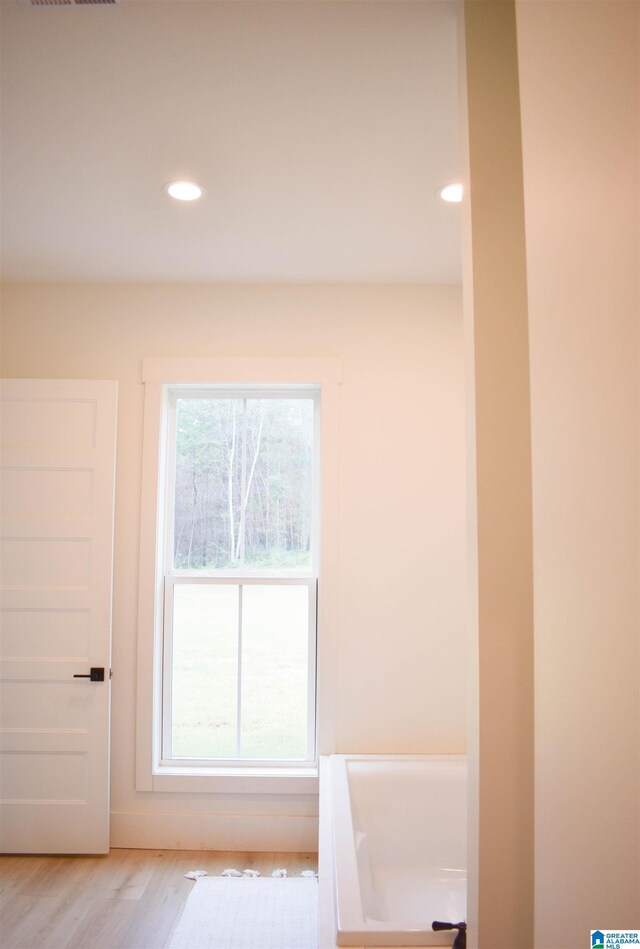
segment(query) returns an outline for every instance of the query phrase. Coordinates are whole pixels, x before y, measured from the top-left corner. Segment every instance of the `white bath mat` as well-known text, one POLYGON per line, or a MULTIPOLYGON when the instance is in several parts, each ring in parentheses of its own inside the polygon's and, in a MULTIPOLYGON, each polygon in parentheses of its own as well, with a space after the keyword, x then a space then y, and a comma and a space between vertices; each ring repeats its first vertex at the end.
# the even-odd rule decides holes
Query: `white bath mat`
POLYGON ((309 878, 243 878, 202 877, 197 879, 168 945, 168 949, 317 949, 317 880, 309 878))

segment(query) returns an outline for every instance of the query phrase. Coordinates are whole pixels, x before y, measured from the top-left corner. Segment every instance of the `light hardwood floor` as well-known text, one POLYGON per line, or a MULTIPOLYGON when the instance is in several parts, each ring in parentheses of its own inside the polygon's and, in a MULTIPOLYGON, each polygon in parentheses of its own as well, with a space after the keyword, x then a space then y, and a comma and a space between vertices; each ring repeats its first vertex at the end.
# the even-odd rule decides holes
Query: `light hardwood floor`
POLYGON ((285 867, 290 875, 297 875, 304 869, 317 870, 317 854, 219 852, 115 849, 105 856, 0 856, 0 949, 155 949, 165 948, 194 883, 183 876, 187 870, 202 869, 217 876, 226 868, 253 868, 268 877, 275 868, 285 867))

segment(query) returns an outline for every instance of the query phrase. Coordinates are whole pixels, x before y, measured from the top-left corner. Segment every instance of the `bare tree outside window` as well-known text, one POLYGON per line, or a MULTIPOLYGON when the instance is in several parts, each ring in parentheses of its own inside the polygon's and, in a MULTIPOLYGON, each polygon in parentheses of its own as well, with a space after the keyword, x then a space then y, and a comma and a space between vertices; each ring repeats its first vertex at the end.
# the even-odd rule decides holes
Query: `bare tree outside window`
POLYGON ((310 563, 312 450, 313 446, 313 401, 309 399, 181 399, 177 400, 176 480, 174 540, 174 565, 180 569, 233 569, 241 566, 283 568, 308 567, 310 563))

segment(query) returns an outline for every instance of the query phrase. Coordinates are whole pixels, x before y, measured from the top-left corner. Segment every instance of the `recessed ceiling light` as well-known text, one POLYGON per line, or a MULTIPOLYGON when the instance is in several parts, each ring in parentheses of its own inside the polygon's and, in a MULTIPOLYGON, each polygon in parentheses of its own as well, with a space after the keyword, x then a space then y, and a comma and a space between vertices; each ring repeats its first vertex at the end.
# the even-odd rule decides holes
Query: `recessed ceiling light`
POLYGON ((460 183, 453 183, 439 189, 438 193, 442 200, 451 203, 458 203, 462 201, 463 193, 463 185, 460 183))
POLYGON ((201 197, 203 193, 203 189, 194 182, 181 180, 174 181, 166 185, 166 192, 173 198, 182 201, 194 201, 201 197))

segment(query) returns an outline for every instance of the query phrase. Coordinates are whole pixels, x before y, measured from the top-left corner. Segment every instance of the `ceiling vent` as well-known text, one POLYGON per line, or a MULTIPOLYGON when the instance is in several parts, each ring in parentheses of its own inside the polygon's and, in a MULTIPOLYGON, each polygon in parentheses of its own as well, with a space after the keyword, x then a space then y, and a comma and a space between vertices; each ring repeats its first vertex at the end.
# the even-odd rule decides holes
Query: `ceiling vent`
POLYGON ((115 5, 120 0, 29 0, 31 7, 51 7, 95 5, 115 5))

